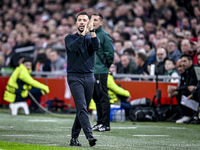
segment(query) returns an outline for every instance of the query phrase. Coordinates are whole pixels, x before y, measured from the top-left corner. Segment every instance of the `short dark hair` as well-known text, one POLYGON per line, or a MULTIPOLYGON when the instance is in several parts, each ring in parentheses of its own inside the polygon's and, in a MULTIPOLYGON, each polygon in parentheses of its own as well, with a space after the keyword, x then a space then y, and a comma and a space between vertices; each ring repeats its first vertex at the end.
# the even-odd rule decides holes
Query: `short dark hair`
POLYGON ((193 62, 193 58, 192 55, 188 54, 183 54, 182 53, 181 58, 183 57, 187 57, 188 60, 192 60, 193 62))
POLYGON ((192 30, 187 28, 188 29, 184 29, 184 31, 188 31, 191 32, 192 36, 193 34, 192 30))
POLYGON ((121 43, 123 47, 124 44, 123 41, 119 40, 115 40, 114 43, 121 43))
POLYGON ((176 9, 176 13, 180 12, 184 12, 185 14, 186 10, 184 7, 179 7, 176 9))
POLYGON ((128 55, 132 55, 135 56, 135 52, 133 48, 126 48, 123 52, 123 54, 128 53, 128 55))
POLYGON ((151 50, 153 48, 153 46, 152 42, 147 41, 146 40, 145 45, 149 45, 151 50))
POLYGON ((79 13, 76 18, 76 21, 77 23, 77 19, 80 15, 84 15, 88 16, 89 19, 89 16, 86 12, 82 11, 84 12, 79 13))
POLYGON ((122 32, 121 35, 122 39, 124 39, 124 41, 129 40, 130 40, 130 34, 127 32, 122 32))
POLYGON ((94 15, 95 16, 99 16, 102 22, 103 18, 103 16, 99 13, 94 13, 93 15, 92 13, 92 17, 94 15))
POLYGON ((146 54, 145 54, 141 52, 140 52, 138 53, 137 54, 138 58, 139 58, 143 60, 145 63, 147 61, 147 57, 146 54))
POLYGON ((165 58, 164 62, 169 61, 171 61, 175 66, 175 61, 173 59, 166 57, 168 58, 165 58))
POLYGON ((177 42, 175 40, 171 39, 167 42, 169 43, 172 42, 177 46, 178 46, 177 42))
POLYGON ((160 32, 162 32, 164 36, 164 31, 160 29, 155 31, 157 32, 155 33, 160 32))
POLYGON ((170 34, 173 35, 174 38, 176 38, 176 36, 175 32, 171 31, 167 31, 169 35, 170 34))
POLYGON ((122 54, 121 57, 123 56, 127 56, 129 60, 131 60, 131 56, 127 54, 122 54))
POLYGON ((29 57, 24 57, 24 60, 22 62, 23 64, 27 62, 29 62, 33 63, 31 58, 29 57))

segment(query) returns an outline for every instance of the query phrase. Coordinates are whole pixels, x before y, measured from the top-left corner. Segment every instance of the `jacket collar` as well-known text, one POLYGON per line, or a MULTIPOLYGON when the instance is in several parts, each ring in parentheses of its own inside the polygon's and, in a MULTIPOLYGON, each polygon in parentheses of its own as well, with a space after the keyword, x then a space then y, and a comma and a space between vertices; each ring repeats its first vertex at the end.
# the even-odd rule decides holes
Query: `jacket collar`
POLYGON ((102 26, 101 26, 95 30, 98 32, 102 30, 102 26))
POLYGON ((190 71, 193 67, 194 69, 194 65, 193 63, 189 69, 188 67, 188 71, 190 71))

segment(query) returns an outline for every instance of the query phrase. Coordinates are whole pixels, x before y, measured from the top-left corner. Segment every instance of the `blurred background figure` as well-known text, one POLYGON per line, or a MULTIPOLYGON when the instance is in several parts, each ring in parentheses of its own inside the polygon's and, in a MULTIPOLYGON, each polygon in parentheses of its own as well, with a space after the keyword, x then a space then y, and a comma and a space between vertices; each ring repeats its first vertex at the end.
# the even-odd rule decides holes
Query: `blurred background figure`
MULTIPOLYGON (((166 71, 164 75, 171 77, 177 77, 178 78, 179 76, 178 72, 176 68, 176 66, 174 60, 167 58, 165 60, 165 69, 166 71)), ((179 85, 179 79, 170 79, 166 79, 165 82, 178 83, 179 85)))
POLYGON ((60 56, 56 50, 52 50, 51 52, 50 50, 49 57, 49 58, 51 62, 50 67, 51 65, 51 70, 52 72, 56 72, 63 71, 64 70, 64 66, 66 62, 66 60, 60 56))
POLYGON ((40 103, 41 97, 41 96, 49 93, 49 87, 33 79, 30 74, 32 70, 32 62, 31 58, 24 58, 24 59, 20 65, 20 66, 16 68, 10 77, 7 84, 6 89, 4 93, 4 100, 5 100, 12 103, 17 102, 24 101, 28 101, 26 100, 31 99, 30 111, 33 113, 38 113, 42 112, 39 108, 39 107, 34 101, 28 92, 30 92, 36 100, 40 103))

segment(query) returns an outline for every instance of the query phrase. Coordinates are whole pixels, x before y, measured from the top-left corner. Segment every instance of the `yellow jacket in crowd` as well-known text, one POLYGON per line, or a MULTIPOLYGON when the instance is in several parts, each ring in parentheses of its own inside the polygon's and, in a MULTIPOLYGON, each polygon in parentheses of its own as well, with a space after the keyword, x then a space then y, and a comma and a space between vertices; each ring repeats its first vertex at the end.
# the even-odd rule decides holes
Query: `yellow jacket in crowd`
POLYGON ((22 98, 26 98, 28 95, 28 90, 29 90, 33 87, 38 88, 44 91, 41 91, 44 96, 45 93, 49 93, 49 87, 33 79, 30 74, 32 72, 25 67, 23 63, 21 65, 16 68, 10 77, 6 86, 6 89, 4 93, 4 100, 10 102, 15 102, 16 98, 16 94, 21 94, 22 98))
MULTIPOLYGON (((130 95, 129 91, 122 88, 116 84, 112 75, 110 74, 108 74, 107 82, 108 90, 108 95, 110 99, 110 103, 112 104, 118 101, 118 99, 117 95, 120 95, 125 97, 129 97, 130 95)), ((92 99, 89 107, 89 109, 96 110, 96 105, 94 101, 92 99)))

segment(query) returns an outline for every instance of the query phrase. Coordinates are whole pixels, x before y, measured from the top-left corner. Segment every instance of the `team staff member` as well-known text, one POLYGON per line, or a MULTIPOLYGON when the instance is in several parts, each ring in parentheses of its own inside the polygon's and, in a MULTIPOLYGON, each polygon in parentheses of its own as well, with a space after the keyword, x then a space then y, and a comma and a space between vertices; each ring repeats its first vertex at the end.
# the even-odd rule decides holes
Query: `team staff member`
POLYGON ((197 84, 197 79, 194 68, 196 66, 193 63, 193 59, 192 55, 188 54, 182 54, 181 59, 181 65, 182 63, 184 70, 185 68, 185 85, 177 88, 178 93, 177 97, 176 95, 178 105, 180 105, 182 109, 182 113, 183 117, 177 120, 176 123, 184 123, 188 122, 193 114, 193 110, 181 104, 182 95, 189 96, 197 84))
POLYGON ((76 21, 77 33, 74 34, 70 34, 65 37, 65 42, 67 54, 68 65, 67 70, 68 78, 68 82, 75 104, 77 112, 75 120, 72 129, 71 139, 70 142, 70 146, 81 146, 78 140, 78 137, 82 127, 84 132, 84 133, 89 142, 90 146, 95 146, 97 139, 93 137, 91 126, 89 121, 88 110, 89 105, 93 94, 95 80, 93 72, 94 64, 94 52, 98 50, 100 46, 100 42, 93 29, 93 17, 90 21, 86 12, 82 12, 77 16, 76 21), (88 26, 91 36, 87 34, 88 30, 88 26))
POLYGON ((111 38, 110 38, 109 34, 102 29, 103 21, 103 17, 100 13, 96 13, 91 16, 94 18, 94 28, 96 33, 100 40, 100 45, 101 45, 100 49, 96 52, 95 59, 95 63, 94 72, 96 80, 93 96, 93 98, 96 104, 97 110, 97 115, 98 117, 97 124, 93 126, 92 130, 95 131, 101 131, 99 132, 106 131, 110 131, 110 104, 108 94, 107 80, 109 67, 110 67, 113 62, 114 58, 114 50, 111 38))
MULTIPOLYGON (((10 77, 7 83, 6 88, 4 95, 4 100, 12 103, 14 102, 25 101, 29 99, 31 99, 31 97, 29 97, 28 92, 30 92, 35 98, 39 102, 42 95, 50 93, 49 92, 49 87, 33 79, 30 74, 32 70, 32 60, 29 58, 25 58, 20 65, 14 71, 10 77)), ((36 102, 31 101, 31 111, 34 112, 38 112, 38 106, 34 103, 36 102)))

